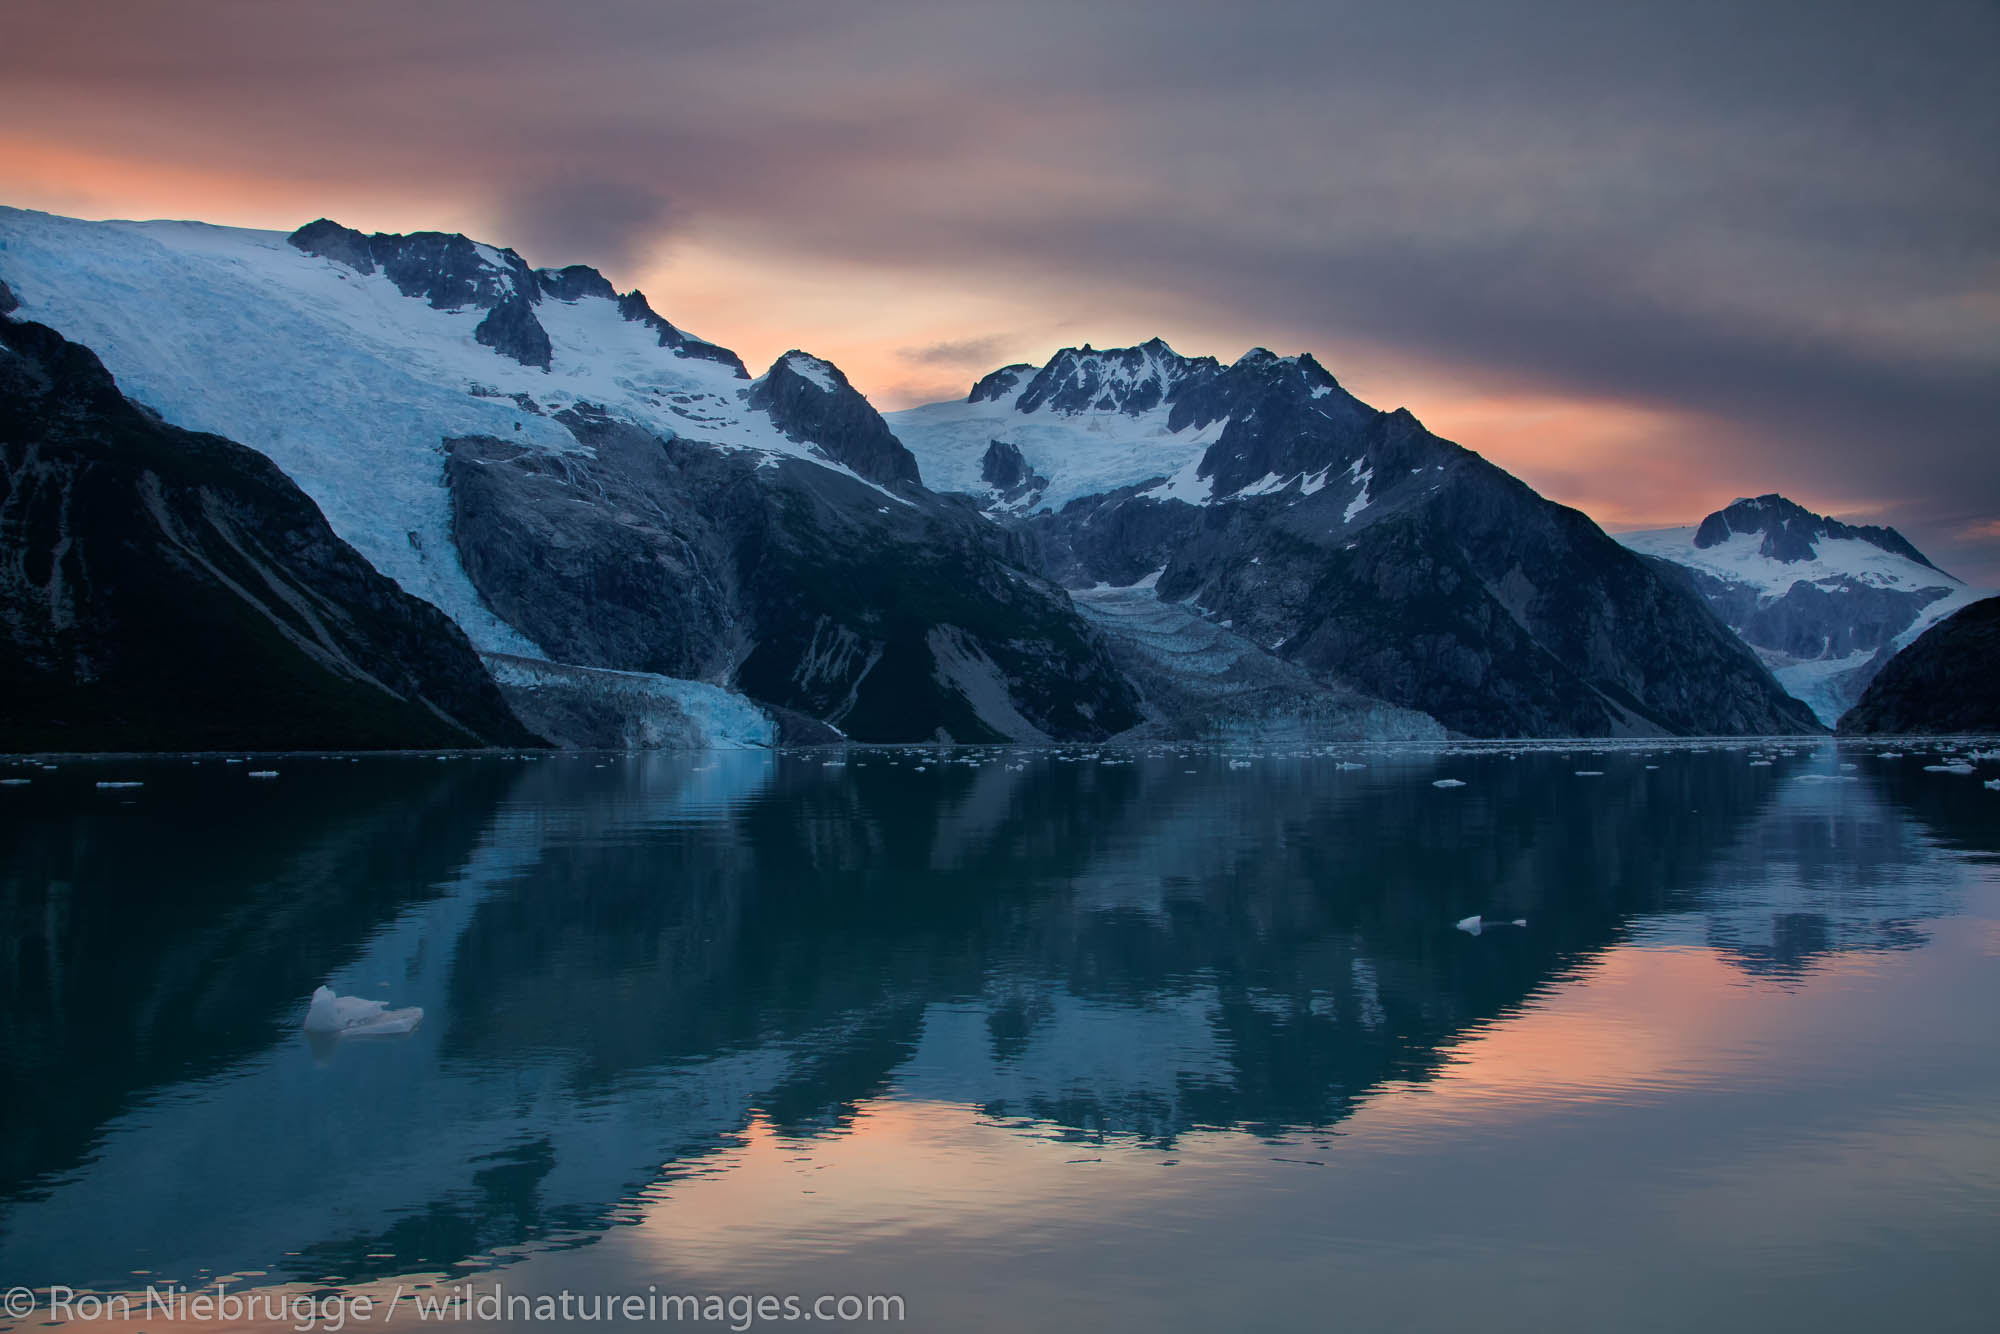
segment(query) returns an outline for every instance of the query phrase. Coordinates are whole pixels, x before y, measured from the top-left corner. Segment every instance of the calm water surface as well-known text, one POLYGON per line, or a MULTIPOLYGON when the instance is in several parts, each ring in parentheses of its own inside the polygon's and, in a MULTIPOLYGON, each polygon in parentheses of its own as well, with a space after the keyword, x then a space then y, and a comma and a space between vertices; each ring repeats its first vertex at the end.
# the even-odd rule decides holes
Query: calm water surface
POLYGON ((2000 1231, 2000 811, 2000 758, 1973 758, 1973 776, 1924 769, 1975 747, 1785 746, 1297 751, 870 751, 784 754, 111 760, 5 765, 0 811, 0 1284, 123 1291, 171 1281, 380 1293, 468 1281, 517 1293, 898 1294, 917 1330, 1990 1329, 2000 1231), (319 982, 427 1011, 410 1037, 313 1043, 298 1025, 319 982), (1453 924, 1473 912, 1529 923, 1472 936, 1453 924))

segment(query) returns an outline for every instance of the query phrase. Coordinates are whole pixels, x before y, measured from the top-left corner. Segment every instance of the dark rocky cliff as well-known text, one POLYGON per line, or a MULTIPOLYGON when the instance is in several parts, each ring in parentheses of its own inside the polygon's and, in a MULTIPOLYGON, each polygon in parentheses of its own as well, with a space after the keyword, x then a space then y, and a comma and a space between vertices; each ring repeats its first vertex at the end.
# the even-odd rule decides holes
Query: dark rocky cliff
POLYGON ((333 534, 316 506, 262 455, 228 441, 171 427, 126 400, 93 354, 43 326, 0 318, 0 659, 0 748, 13 751, 430 747, 537 743, 510 711, 461 631, 435 608, 405 594, 333 534))
POLYGON ((1882 667, 1856 705, 1839 720, 1840 733, 2000 734, 2000 596, 1970 604, 1927 631, 1882 667))
POLYGON ((471 578, 497 612, 565 662, 730 682, 759 703, 826 721, 856 739, 883 741, 1103 738, 1140 721, 1135 694, 1061 589, 1010 564, 1006 538, 968 506, 912 488, 901 498, 800 459, 771 460, 656 436, 610 418, 571 413, 562 419, 591 450, 589 457, 556 457, 486 436, 450 441, 447 469, 461 554, 471 578))

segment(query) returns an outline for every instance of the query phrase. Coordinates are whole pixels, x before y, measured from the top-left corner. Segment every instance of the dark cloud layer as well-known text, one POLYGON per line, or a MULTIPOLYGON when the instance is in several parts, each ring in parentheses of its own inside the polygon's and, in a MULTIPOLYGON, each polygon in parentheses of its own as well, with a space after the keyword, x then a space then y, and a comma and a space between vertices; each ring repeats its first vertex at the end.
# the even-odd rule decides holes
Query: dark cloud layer
POLYGON ((670 240, 677 212, 665 191, 657 184, 631 179, 573 179, 561 175, 511 188, 497 203, 498 221, 505 242, 525 255, 547 257, 557 264, 588 263, 610 273, 631 273, 670 240))
MULTIPOLYGON (((1759 488, 1878 500, 1944 563, 2000 583, 2000 540, 1970 536, 2000 504, 2000 8, 1981 0, 1604 3, 1600 0, 1109 4, 855 0, 840 5, 609 0, 579 8, 505 0, 356 1, 333 8, 198 1, 76 4, 15 4, 0 57, 0 121, 57 143, 239 170, 394 183, 476 201, 533 261, 636 265, 678 230, 749 236, 797 255, 902 266, 913 283, 1031 278, 1075 299, 1050 317, 1084 330, 1104 311, 1177 307, 1278 346, 1371 349, 1492 390, 1592 396, 1680 413, 1702 431, 1687 447, 1759 488)), ((907 361, 973 369, 983 330, 906 356, 907 361)))

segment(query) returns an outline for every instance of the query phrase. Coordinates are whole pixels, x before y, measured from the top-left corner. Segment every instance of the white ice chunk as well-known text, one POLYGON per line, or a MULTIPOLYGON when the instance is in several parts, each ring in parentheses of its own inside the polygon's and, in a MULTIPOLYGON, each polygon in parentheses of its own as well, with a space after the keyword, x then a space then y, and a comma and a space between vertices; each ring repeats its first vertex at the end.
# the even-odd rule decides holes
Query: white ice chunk
POLYGON ((306 1032, 350 1036, 368 1036, 402 1034, 412 1031, 422 1019, 424 1011, 418 1006, 391 1010, 385 1002, 350 996, 336 996, 330 987, 322 986, 315 990, 303 1026, 306 1032))
POLYGON ((1459 930, 1478 937, 1485 930, 1509 926, 1523 928, 1527 926, 1527 919, 1508 919, 1486 918, 1478 914, 1474 914, 1458 921, 1455 926, 1459 930))

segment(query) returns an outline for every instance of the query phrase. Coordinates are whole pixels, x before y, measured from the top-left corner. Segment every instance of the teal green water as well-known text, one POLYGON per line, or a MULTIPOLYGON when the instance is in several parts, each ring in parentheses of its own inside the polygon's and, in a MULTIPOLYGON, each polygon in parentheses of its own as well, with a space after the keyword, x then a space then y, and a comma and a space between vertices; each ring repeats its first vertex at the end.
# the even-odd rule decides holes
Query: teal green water
POLYGON ((378 1292, 470 1278, 518 1292, 896 1293, 912 1329, 1989 1329, 2000 1214, 2000 790, 2000 759, 1972 754, 1973 775, 1925 770, 1960 748, 1796 747, 1465 748, 1453 751, 870 751, 784 754, 104 760, 5 766, 0 800, 0 1284, 128 1290, 172 1280, 378 1292), (298 1026, 319 983, 427 1012, 410 1036, 314 1042, 298 1026), (1528 924, 1468 934, 1453 924, 1475 912, 1528 924))

